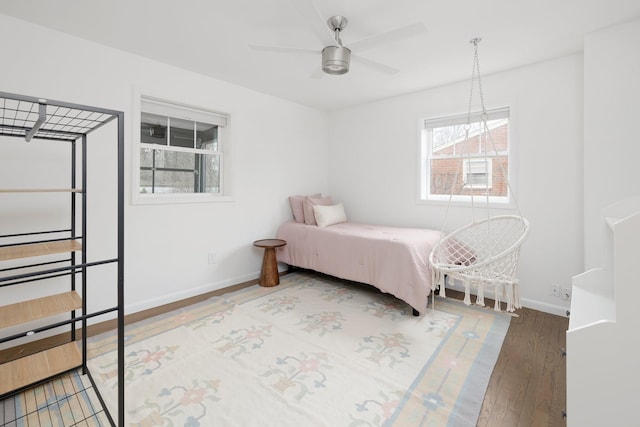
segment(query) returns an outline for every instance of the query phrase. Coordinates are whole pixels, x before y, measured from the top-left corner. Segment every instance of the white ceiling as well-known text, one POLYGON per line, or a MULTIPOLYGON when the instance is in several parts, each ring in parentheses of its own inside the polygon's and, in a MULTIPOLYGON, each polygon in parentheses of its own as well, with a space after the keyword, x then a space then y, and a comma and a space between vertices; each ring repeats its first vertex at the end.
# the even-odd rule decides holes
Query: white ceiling
POLYGON ((346 47, 353 42, 410 24, 423 23, 427 30, 423 34, 353 52, 363 57, 400 69, 396 75, 383 74, 352 61, 350 73, 339 77, 319 74, 322 43, 314 30, 323 27, 322 19, 309 16, 308 0, 0 0, 0 13, 28 21, 100 43, 323 110, 331 110, 470 78, 473 56, 472 37, 483 37, 479 48, 481 72, 486 74, 581 51, 585 34, 615 24, 640 18, 640 0, 313 0, 324 20, 333 15, 345 15, 350 22, 341 36, 346 47), (317 49, 317 55, 267 52, 249 49, 249 44, 258 44, 317 49))

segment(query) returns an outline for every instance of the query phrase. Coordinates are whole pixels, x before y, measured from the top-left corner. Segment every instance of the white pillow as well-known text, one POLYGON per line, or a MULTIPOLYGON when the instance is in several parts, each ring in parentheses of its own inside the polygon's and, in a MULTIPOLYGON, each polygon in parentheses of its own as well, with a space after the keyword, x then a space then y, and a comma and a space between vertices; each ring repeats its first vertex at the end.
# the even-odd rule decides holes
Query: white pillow
POLYGON ((314 205, 313 208, 315 219, 319 227, 324 227, 340 223, 346 222, 347 220, 343 205, 344 204, 340 203, 339 204, 327 206, 318 205, 314 205))

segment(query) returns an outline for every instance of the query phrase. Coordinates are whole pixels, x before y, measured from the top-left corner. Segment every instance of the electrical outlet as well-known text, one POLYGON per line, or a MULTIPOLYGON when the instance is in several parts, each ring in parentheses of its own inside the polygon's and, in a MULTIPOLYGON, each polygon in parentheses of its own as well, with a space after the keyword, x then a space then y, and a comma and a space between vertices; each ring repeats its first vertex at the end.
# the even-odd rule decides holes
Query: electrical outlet
POLYGON ((562 288, 561 291, 561 299, 566 301, 571 299, 571 289, 569 288, 562 288))
POLYGON ((552 284, 550 287, 550 295, 555 297, 559 297, 560 295, 560 290, 559 285, 555 284, 552 284))
POLYGON ((215 264, 217 261, 217 254, 215 253, 208 253, 208 263, 211 264, 215 264))

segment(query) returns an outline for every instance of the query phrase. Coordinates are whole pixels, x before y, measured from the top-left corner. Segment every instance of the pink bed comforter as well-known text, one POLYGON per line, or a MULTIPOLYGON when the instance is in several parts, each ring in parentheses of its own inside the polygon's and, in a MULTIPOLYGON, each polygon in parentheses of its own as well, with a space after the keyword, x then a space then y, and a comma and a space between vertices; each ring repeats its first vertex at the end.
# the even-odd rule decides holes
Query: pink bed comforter
POLYGON ((277 249, 277 258, 279 262, 316 271, 345 279, 369 284, 406 302, 421 313, 425 311, 431 290, 432 277, 429 262, 429 254, 440 238, 441 232, 433 230, 382 226, 352 223, 344 223, 323 227, 313 226, 292 221, 281 224, 276 237, 287 241, 287 245, 277 249))

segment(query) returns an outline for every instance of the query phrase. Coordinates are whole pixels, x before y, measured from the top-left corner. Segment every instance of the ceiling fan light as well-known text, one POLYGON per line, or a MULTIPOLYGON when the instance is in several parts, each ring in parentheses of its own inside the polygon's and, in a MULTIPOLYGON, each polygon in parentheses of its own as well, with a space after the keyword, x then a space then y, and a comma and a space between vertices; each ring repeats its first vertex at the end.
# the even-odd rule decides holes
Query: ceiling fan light
POLYGON ((322 68, 325 73, 336 75, 346 74, 349 70, 351 50, 343 46, 327 46, 322 51, 322 68))

